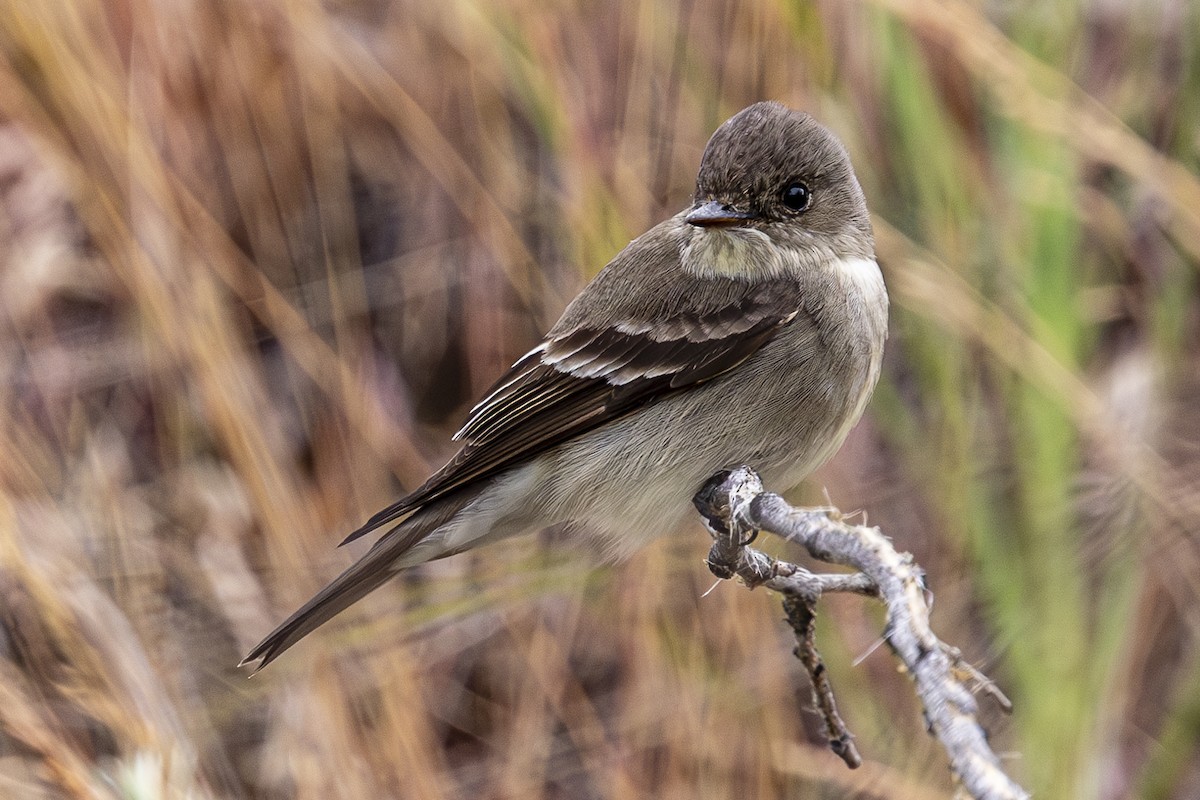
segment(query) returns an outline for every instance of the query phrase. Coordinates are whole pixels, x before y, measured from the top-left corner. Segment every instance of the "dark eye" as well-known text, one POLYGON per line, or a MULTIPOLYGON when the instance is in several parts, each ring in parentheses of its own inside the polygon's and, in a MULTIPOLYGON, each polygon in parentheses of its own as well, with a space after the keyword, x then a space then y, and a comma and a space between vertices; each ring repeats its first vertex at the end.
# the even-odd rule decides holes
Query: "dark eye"
POLYGON ((793 182, 783 189, 781 197, 783 204, 789 209, 795 212, 800 212, 806 210, 810 204, 811 200, 811 193, 807 186, 800 182, 793 182))

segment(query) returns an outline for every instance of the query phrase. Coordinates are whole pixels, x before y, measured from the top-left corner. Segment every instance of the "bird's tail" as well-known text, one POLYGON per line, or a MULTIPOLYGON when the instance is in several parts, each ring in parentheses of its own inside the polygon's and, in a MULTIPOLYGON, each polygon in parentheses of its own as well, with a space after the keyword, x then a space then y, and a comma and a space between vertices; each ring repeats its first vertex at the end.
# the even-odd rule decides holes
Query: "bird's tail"
POLYGON ((259 660, 254 672, 259 671, 312 631, 392 578, 399 569, 451 554, 436 548, 414 548, 447 522, 473 498, 467 497, 448 497, 432 506, 418 511, 382 536, 362 558, 348 568, 270 633, 240 662, 239 667, 259 660))

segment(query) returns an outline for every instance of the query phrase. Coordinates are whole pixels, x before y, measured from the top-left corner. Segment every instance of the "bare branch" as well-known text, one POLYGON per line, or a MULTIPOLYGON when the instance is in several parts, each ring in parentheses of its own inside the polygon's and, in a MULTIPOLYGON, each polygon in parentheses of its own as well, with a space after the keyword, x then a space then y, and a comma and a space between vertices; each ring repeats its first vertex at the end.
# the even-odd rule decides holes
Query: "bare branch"
POLYGON ((725 579, 737 576, 749 587, 762 586, 785 595, 784 607, 797 638, 796 654, 811 675, 815 704, 822 714, 831 749, 853 768, 861 763, 853 738, 838 714, 828 677, 812 637, 816 602, 824 592, 845 591, 878 597, 888 609, 884 637, 913 679, 930 730, 947 751, 952 770, 970 796, 979 800, 1005 800, 1030 797, 1028 793, 1005 774, 976 717, 978 709, 974 696, 962 682, 964 678, 993 697, 1006 712, 1012 706, 993 683, 963 660, 959 651, 940 641, 931 630, 923 573, 908 553, 899 553, 877 528, 847 524, 836 511, 795 509, 777 495, 765 492, 758 474, 746 466, 717 474, 699 491, 693 501, 715 538, 707 561, 714 574, 725 579), (860 573, 847 575, 817 575, 796 565, 774 559, 748 546, 762 529, 803 545, 814 559, 855 568, 860 573))

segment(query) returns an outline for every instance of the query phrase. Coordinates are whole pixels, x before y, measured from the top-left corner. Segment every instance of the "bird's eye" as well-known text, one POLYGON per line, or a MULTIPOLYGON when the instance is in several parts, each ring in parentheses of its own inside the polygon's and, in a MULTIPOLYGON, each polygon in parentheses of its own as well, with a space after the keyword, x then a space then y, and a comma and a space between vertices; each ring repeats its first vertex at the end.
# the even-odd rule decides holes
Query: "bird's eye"
POLYGON ((783 189, 781 197, 784 206, 794 212, 800 212, 806 210, 809 206, 811 202, 811 193, 808 187, 804 183, 798 182, 792 182, 783 189))

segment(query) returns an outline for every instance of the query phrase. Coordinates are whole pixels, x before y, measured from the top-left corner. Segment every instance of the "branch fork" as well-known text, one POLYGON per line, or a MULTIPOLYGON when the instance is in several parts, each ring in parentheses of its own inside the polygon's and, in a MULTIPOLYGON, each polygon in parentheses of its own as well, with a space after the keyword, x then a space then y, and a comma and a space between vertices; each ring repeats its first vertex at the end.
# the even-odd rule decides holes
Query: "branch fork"
POLYGON ((692 499, 714 539, 706 562, 713 574, 722 579, 738 578, 751 589, 760 586, 784 594, 783 607, 797 640, 796 655, 810 676, 815 707, 820 711, 830 748, 852 769, 862 764, 853 736, 838 713, 832 687, 814 639, 815 604, 825 592, 850 592, 880 599, 888 611, 883 636, 912 679, 924 709, 928 730, 946 749, 952 771, 965 791, 976 800, 1005 800, 1030 797, 1028 793, 1005 774, 977 719, 978 704, 964 681, 993 698, 1008 713, 1012 706, 997 687, 931 631, 924 573, 908 553, 899 553, 877 528, 848 524, 836 510, 805 510, 792 507, 776 494, 766 492, 758 474, 748 466, 715 474, 692 499), (820 574, 769 556, 749 546, 762 529, 801 544, 814 559, 858 570, 849 574, 820 574))

